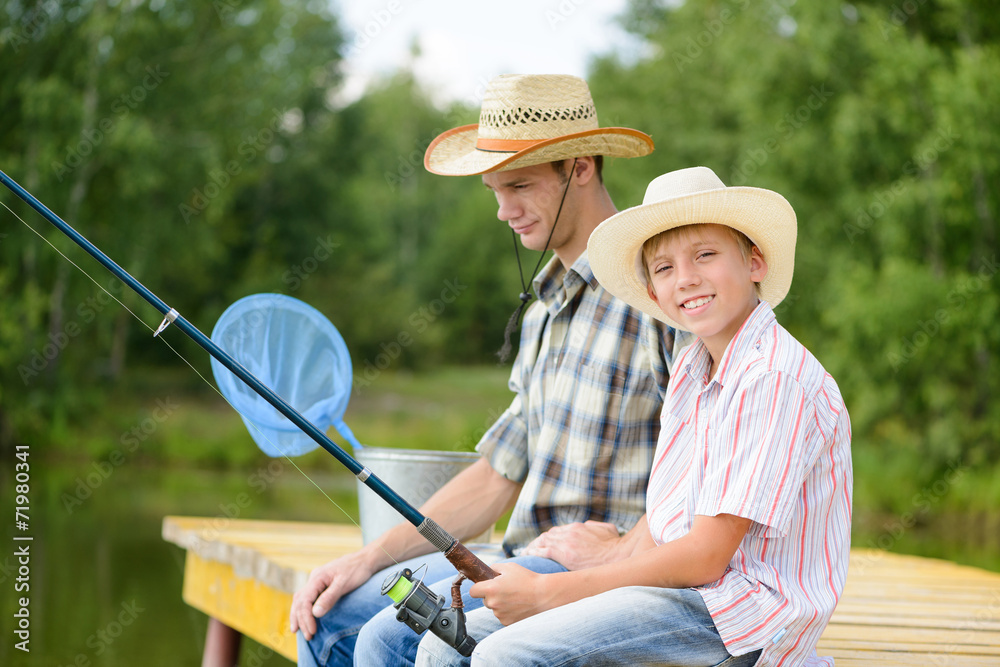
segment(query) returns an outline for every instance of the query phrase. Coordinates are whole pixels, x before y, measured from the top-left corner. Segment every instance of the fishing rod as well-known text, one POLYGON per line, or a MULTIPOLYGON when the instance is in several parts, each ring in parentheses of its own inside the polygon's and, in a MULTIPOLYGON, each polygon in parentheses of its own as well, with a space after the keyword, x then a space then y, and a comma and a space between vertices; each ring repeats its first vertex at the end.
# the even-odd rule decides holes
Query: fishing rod
MULTIPOLYGON (((164 319, 154 333, 154 338, 172 324, 193 340, 322 447, 415 527, 417 532, 441 552, 464 578, 477 582, 494 578, 497 574, 457 539, 431 519, 426 517, 388 486, 369 469, 350 456, 324 433, 251 373, 247 369, 171 307, 139 282, 103 252, 1 170, 0 182, 93 257, 163 315, 164 319)), ((437 635, 439 629, 451 634, 459 629, 461 637, 443 638, 467 656, 475 642, 464 636, 464 623, 450 622, 442 607, 445 602, 420 583, 410 580, 411 571, 405 570, 387 578, 382 592, 390 597, 399 611, 398 618, 419 633, 430 627, 437 635)), ((461 618, 461 606, 457 613, 461 618)))

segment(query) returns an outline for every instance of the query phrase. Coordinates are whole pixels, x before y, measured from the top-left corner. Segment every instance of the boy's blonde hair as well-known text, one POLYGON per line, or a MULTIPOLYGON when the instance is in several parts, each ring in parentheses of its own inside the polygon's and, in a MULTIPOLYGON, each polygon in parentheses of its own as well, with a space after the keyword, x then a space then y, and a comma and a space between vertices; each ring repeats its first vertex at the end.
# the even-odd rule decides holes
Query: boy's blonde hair
MULTIPOLYGON (((698 228, 709 223, 694 223, 673 228, 659 233, 644 242, 642 248, 642 265, 647 284, 652 284, 652 279, 649 269, 649 260, 660 246, 676 237, 690 235, 698 228)), ((744 262, 749 262, 752 254, 752 249, 757 246, 743 233, 736 229, 727 225, 720 225, 732 236, 740 250, 744 262)), ((760 284, 756 281, 754 285, 757 296, 761 296, 760 284)))

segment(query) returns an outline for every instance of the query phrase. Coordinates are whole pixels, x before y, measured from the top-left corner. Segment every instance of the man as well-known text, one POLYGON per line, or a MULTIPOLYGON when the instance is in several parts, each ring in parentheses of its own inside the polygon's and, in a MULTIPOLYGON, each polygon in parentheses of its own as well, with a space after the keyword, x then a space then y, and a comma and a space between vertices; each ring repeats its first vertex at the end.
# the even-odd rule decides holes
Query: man
MULTIPOLYGON (((588 86, 580 78, 557 75, 508 75, 492 80, 484 96, 479 124, 455 128, 439 136, 426 150, 425 167, 441 175, 479 175, 498 200, 498 215, 527 248, 555 254, 532 284, 539 299, 526 312, 510 381, 514 402, 476 446, 482 458, 447 484, 420 509, 459 540, 478 535, 513 507, 503 546, 506 557, 536 572, 551 572, 566 569, 553 560, 530 555, 515 558, 528 543, 552 527, 592 521, 584 535, 613 538, 634 525, 644 512, 644 496, 658 432, 658 421, 674 339, 673 330, 611 296, 595 280, 585 253, 590 232, 617 211, 602 181, 603 157, 639 157, 653 150, 649 136, 628 128, 600 128, 588 86)), ((379 594, 387 572, 427 565, 422 579, 440 594, 449 589, 456 572, 440 553, 403 563, 434 550, 410 524, 395 527, 360 551, 317 568, 294 598, 290 618, 292 631, 300 630, 298 664, 413 664, 420 637, 395 619, 389 600, 379 594)), ((467 610, 481 603, 466 597, 467 610)), ((532 298, 524 290, 521 307, 532 298)))

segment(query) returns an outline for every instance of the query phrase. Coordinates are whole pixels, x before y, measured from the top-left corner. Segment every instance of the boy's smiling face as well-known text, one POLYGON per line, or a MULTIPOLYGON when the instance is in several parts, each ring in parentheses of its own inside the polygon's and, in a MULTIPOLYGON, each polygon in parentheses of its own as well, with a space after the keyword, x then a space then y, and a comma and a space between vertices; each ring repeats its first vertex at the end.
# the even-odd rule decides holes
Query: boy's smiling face
POLYGON ((702 339, 713 359, 713 370, 728 344, 759 302, 754 283, 762 280, 767 272, 767 265, 756 245, 752 249, 750 257, 746 259, 731 231, 718 224, 700 224, 685 227, 666 238, 646 260, 651 281, 648 286, 649 294, 667 316, 702 339))

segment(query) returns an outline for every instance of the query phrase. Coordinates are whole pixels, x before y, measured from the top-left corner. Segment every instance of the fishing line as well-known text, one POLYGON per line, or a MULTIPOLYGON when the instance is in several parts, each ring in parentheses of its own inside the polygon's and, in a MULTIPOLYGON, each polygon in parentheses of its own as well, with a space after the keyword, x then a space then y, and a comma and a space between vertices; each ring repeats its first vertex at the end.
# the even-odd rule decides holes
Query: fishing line
MULTIPOLYGON (((75 267, 110 297, 120 305, 145 327, 155 334, 156 330, 148 324, 132 310, 110 292, 86 271, 64 253, 42 234, 36 230, 0 199, 0 204, 6 209, 26 227, 44 241, 63 258, 75 267)), ((326 493, 321 486, 294 462, 287 454, 283 454, 283 458, 314 486, 318 489, 323 496, 349 519, 356 527, 360 528, 359 523, 343 508, 326 493)), ((208 381, 200 371, 166 340, 164 336, 154 335, 162 342, 180 359, 192 369, 201 379, 239 414, 235 407, 219 390, 215 385, 208 381)), ((276 450, 281 451, 281 447, 272 442, 262 430, 251 422, 249 422, 270 444, 274 445, 276 450)), ((382 552, 398 565, 398 561, 382 547, 382 552)))
POLYGON ((161 313, 164 318, 154 333, 154 337, 172 324, 187 335, 226 368, 351 471, 357 478, 386 502, 416 528, 417 533, 433 545, 465 577, 475 582, 493 579, 497 574, 476 555, 432 519, 424 515, 390 487, 368 467, 363 465, 349 455, 328 436, 252 373, 167 303, 143 285, 109 257, 4 173, 0 170, 0 182, 28 204, 161 313))

